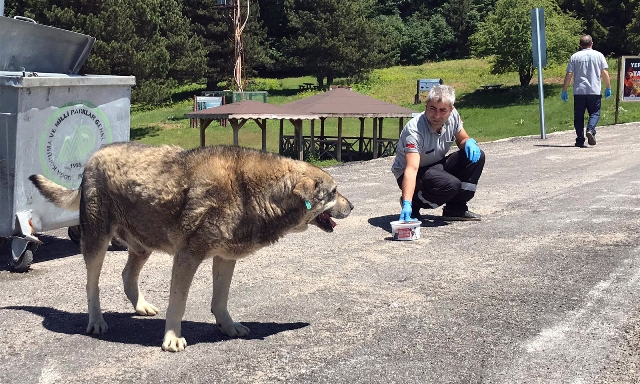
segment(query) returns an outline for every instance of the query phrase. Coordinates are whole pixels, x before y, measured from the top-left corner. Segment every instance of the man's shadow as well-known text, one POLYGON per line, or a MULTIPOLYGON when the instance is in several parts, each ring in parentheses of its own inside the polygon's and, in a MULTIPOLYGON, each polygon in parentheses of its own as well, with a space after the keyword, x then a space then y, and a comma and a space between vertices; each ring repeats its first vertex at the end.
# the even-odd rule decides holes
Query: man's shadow
MULTIPOLYGON (((574 145, 569 144, 565 145, 559 145, 541 144, 534 144, 534 146, 539 147, 543 147, 562 148, 578 148, 574 145)), ((587 147, 581 147, 584 148, 589 148, 587 147)))
MULTIPOLYGON (((392 231, 390 222, 398 220, 398 215, 384 215, 386 216, 373 217, 368 220, 369 224, 376 227, 383 229, 391 234, 392 231)), ((441 216, 430 215, 420 214, 421 227, 439 227, 449 225, 450 223, 443 220, 441 216)), ((393 240, 392 235, 384 239, 387 240, 393 240)))
MULTIPOLYGON (((47 330, 58 333, 70 335, 80 334, 89 337, 95 337, 108 342, 127 344, 135 344, 143 346, 160 346, 164 337, 165 325, 165 318, 140 316, 130 313, 117 313, 109 312, 102 314, 109 327, 109 331, 105 334, 98 336, 85 334, 88 317, 87 313, 71 313, 48 307, 26 306, 7 306, 0 309, 9 310, 22 310, 43 317, 42 324, 47 330)), ((182 335, 188 342, 190 346, 200 343, 213 343, 232 339, 216 329, 215 322, 212 317, 212 323, 207 323, 182 320, 182 335)), ((267 337, 281 332, 298 329, 311 325, 305 322, 285 323, 279 323, 241 322, 250 329, 249 335, 241 338, 249 340, 263 340, 267 337)))

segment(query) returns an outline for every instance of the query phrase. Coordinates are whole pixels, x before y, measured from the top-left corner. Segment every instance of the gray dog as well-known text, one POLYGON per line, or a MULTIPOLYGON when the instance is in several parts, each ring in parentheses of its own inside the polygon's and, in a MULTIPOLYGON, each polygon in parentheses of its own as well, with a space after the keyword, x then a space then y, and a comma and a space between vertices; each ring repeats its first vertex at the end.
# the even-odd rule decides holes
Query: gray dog
POLYGON ((108 329, 100 307, 98 282, 103 262, 110 240, 115 236, 128 243, 129 257, 122 274, 125 292, 137 314, 151 316, 158 314, 158 309, 146 301, 138 286, 139 273, 154 249, 174 255, 169 303, 166 314, 166 326, 162 349, 169 351, 182 351, 187 344, 181 333, 181 323, 190 286, 196 271, 203 260, 213 256, 213 294, 211 310, 221 331, 231 337, 248 335, 249 329, 240 323, 234 322, 227 310, 229 289, 236 261, 276 241, 287 233, 305 231, 310 224, 332 233, 335 224, 331 218, 346 219, 354 206, 336 190, 336 182, 328 173, 308 163, 258 151, 236 147, 210 147, 187 150, 173 146, 154 147, 131 143, 115 143, 101 148, 88 160, 79 190, 71 190, 56 184, 41 175, 33 175, 29 178, 44 197, 59 207, 79 211, 82 249, 87 269, 87 288, 89 321, 86 333, 103 334, 108 329))

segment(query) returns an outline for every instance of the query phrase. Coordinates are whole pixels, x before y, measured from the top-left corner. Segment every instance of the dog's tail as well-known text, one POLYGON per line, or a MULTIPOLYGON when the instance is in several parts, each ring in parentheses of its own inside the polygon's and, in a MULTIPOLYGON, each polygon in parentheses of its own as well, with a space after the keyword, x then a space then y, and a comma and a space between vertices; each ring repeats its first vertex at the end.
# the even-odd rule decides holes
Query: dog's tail
POLYGON ((45 198, 57 206, 61 208, 73 211, 78 211, 80 204, 80 190, 72 190, 57 184, 41 175, 31 175, 29 179, 45 198))

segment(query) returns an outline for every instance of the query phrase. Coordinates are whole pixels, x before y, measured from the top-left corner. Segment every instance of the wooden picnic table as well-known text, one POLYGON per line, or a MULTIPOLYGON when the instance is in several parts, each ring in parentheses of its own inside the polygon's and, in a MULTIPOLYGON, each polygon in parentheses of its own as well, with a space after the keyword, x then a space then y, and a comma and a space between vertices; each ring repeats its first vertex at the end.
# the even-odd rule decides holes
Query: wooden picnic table
POLYGON ((479 86, 485 90, 492 90, 501 88, 504 85, 502 84, 488 84, 479 86))
POLYGON ((309 90, 317 88, 317 87, 314 83, 310 83, 306 82, 304 83, 299 85, 299 90, 309 90))

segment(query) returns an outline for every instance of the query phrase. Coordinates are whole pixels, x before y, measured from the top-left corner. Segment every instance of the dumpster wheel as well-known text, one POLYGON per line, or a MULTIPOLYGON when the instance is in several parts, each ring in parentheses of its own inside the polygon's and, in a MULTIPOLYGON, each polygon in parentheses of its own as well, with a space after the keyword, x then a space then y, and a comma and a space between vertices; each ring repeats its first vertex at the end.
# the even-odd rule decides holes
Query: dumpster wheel
POLYGON ((72 226, 68 227, 68 236, 73 243, 80 246, 81 234, 79 225, 74 225, 76 226, 72 226))
POLYGON ((33 255, 34 249, 30 249, 33 247, 28 246, 25 250, 20 256, 17 262, 10 258, 10 265, 12 269, 16 272, 22 273, 28 271, 33 261, 33 255))

